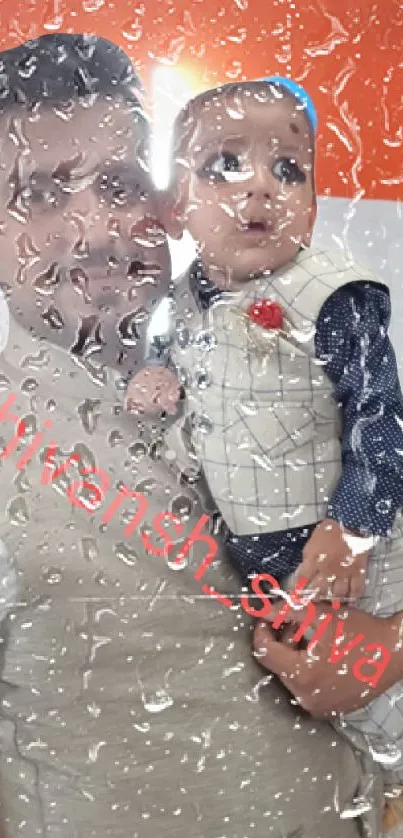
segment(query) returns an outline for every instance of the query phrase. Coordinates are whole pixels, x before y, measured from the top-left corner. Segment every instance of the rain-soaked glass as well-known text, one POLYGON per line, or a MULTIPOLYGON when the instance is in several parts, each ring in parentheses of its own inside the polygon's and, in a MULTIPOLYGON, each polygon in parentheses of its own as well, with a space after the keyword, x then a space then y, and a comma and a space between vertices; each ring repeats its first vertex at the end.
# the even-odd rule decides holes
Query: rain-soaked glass
POLYGON ((127 0, 79 0, 18 3, 2 0, 0 30, 0 667, 0 837, 11 838, 353 838, 403 835, 403 523, 403 402, 398 378, 401 360, 402 118, 401 10, 398 0, 348 5, 346 0, 281 0, 261 7, 247 0, 195 4, 162 0, 134 6, 127 0))

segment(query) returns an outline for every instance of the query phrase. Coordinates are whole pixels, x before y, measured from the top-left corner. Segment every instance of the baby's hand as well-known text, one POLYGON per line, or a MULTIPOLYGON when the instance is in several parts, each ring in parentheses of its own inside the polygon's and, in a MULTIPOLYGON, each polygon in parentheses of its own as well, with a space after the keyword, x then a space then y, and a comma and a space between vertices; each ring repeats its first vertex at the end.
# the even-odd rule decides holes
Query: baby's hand
POLYGON ((364 586, 369 549, 367 545, 369 540, 365 538, 361 539, 349 531, 342 528, 338 522, 331 519, 325 519, 316 526, 303 551, 303 560, 295 576, 295 581, 302 578, 308 579, 309 583, 304 585, 304 594, 308 589, 315 592, 314 600, 333 599, 345 599, 354 600, 362 594, 364 586))
POLYGON ((148 414, 155 415, 163 411, 172 416, 176 413, 180 396, 180 384, 174 373, 165 367, 147 367, 137 373, 127 386, 125 401, 126 410, 138 414, 148 414))

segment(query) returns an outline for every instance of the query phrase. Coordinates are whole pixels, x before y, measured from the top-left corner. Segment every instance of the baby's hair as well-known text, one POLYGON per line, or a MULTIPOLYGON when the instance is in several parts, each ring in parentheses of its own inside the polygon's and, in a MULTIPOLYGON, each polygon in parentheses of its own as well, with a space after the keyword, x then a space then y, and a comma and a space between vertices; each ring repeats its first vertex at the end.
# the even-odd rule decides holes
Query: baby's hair
POLYGON ((71 101, 93 102, 98 96, 108 99, 120 97, 128 104, 141 123, 147 124, 140 101, 141 84, 130 60, 120 47, 102 38, 93 35, 56 33, 42 36, 37 39, 0 53, 0 113, 5 114, 20 104, 32 110, 39 102, 50 106, 71 101))
POLYGON ((297 108, 305 113, 307 123, 312 141, 313 156, 315 148, 316 114, 312 101, 306 92, 294 83, 273 77, 269 79, 262 79, 243 82, 227 83, 215 88, 204 91, 188 101, 180 111, 174 123, 172 138, 172 162, 170 188, 174 187, 176 180, 176 162, 182 157, 186 157, 187 149, 201 111, 204 107, 213 106, 214 102, 229 94, 238 102, 240 108, 242 97, 260 92, 267 93, 268 100, 272 101, 281 98, 295 101, 297 108))

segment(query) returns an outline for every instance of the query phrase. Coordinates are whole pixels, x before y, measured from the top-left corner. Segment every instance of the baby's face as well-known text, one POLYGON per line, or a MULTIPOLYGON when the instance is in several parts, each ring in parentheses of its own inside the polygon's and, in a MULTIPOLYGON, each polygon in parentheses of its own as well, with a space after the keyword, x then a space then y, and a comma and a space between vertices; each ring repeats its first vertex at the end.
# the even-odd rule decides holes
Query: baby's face
POLYGON ((312 133, 302 109, 295 100, 288 96, 275 99, 264 88, 251 92, 223 94, 200 107, 199 118, 195 118, 186 139, 186 149, 179 149, 177 156, 178 190, 178 208, 182 215, 182 222, 197 243, 205 267, 210 275, 224 271, 232 285, 247 280, 267 269, 274 270, 289 262, 304 244, 309 246, 316 210, 313 182, 314 151, 312 133))
POLYGON ((156 199, 147 169, 144 129, 139 126, 125 103, 100 99, 93 103, 55 108, 42 106, 30 115, 22 107, 0 118, 0 224, 1 284, 8 294, 13 313, 26 328, 65 347, 80 346, 85 338, 94 361, 131 369, 141 355, 147 313, 166 291, 170 277, 170 261, 166 238, 157 219, 156 199))

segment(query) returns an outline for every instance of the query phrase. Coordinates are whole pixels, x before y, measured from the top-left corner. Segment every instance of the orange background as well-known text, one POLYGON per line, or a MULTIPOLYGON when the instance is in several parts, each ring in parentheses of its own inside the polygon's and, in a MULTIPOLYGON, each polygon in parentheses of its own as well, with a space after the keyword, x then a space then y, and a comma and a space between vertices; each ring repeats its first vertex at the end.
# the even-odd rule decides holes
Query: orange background
POLYGON ((397 0, 282 0, 138 0, 6 0, 0 0, 0 43, 4 49, 44 33, 59 31, 96 33, 119 43, 133 59, 145 84, 149 84, 152 68, 159 64, 179 67, 191 73, 198 87, 208 87, 222 81, 257 77, 268 74, 290 75, 303 84, 313 96, 319 112, 320 128, 318 139, 318 193, 336 196, 403 200, 403 12, 397 0))

